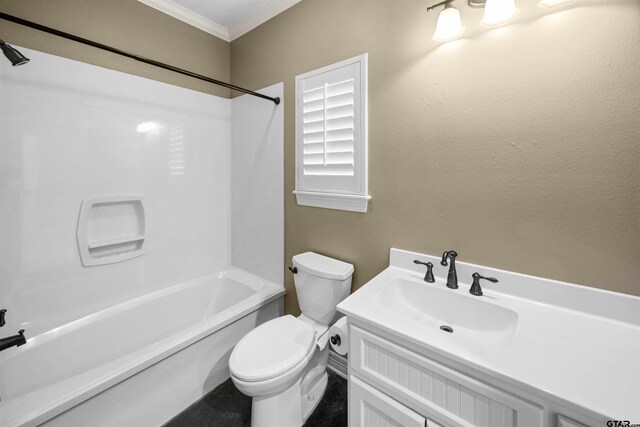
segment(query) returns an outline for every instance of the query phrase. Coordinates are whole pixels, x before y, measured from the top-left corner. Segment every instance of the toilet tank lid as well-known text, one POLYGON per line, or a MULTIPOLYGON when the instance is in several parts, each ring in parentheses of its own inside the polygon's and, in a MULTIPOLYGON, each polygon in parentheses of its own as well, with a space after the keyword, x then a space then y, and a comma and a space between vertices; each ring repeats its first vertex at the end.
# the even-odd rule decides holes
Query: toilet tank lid
POLYGON ((319 277, 336 280, 345 280, 353 274, 354 268, 352 264, 341 261, 312 252, 307 252, 293 256, 293 263, 295 267, 308 273, 319 277))

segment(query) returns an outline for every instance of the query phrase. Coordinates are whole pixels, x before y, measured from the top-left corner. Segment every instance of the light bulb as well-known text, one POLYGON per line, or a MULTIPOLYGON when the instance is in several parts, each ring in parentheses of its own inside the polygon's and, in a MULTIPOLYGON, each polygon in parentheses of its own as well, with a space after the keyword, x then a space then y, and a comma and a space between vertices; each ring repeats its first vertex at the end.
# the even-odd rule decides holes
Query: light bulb
POLYGON ((488 26, 494 26, 499 25, 508 21, 514 17, 517 14, 518 10, 515 6, 515 0, 487 0, 485 6, 484 15, 481 24, 488 26))
POLYGON ((575 2, 577 0, 540 0, 538 4, 538 6, 549 9, 552 8, 575 2))
POLYGON ((439 15, 436 26, 436 29, 433 36, 433 41, 445 42, 453 40, 461 36, 464 30, 462 25, 459 11, 454 7, 447 3, 444 10, 439 15))

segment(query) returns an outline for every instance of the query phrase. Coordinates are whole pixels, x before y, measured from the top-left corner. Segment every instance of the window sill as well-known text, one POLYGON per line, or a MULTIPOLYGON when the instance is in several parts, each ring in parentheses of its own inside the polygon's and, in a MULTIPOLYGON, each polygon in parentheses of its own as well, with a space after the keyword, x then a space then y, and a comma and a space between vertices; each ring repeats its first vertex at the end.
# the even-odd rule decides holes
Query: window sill
POLYGON ((368 203, 371 198, 369 195, 365 196, 361 195, 312 192, 300 191, 297 190, 292 192, 295 194, 298 205, 324 208, 364 213, 367 212, 368 203))

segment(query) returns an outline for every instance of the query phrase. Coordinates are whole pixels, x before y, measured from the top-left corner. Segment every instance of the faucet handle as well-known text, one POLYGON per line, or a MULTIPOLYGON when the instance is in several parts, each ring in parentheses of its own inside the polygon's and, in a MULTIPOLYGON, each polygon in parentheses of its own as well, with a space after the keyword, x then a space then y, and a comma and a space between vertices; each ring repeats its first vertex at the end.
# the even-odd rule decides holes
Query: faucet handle
POLYGON ((472 274, 473 280, 472 287, 471 285, 470 293, 477 296, 482 296, 483 294, 479 281, 482 279, 487 280, 493 283, 498 283, 498 279, 493 277, 485 277, 476 272, 472 274))
POLYGON ((0 327, 4 326, 6 324, 5 317, 7 310, 8 309, 1 309, 0 312, 0 327))
POLYGON ((424 281, 428 282, 429 283, 434 283, 435 279, 433 273, 433 264, 430 262, 425 262, 427 263, 417 260, 412 261, 416 264, 426 265, 427 269, 426 274, 425 273, 424 281))
MULTIPOLYGON (((487 280, 493 283, 497 283, 500 281, 497 278, 493 277, 486 277, 482 276, 477 273, 474 274, 477 274, 478 278, 481 279, 487 280)), ((472 276, 473 278, 473 275, 472 276)))

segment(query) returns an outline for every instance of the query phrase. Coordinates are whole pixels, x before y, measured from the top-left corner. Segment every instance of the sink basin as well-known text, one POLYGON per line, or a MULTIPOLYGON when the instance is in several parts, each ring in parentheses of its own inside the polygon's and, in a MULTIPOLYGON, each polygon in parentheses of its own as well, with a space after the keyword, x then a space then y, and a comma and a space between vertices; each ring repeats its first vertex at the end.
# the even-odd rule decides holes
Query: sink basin
POLYGON ((509 334, 514 331, 518 321, 518 314, 514 311, 488 302, 479 297, 468 295, 462 290, 453 290, 445 288, 439 288, 433 285, 402 279, 394 279, 387 284, 376 299, 376 304, 395 313, 421 323, 426 327, 438 328, 444 326, 443 331, 450 332, 448 328, 453 329, 453 333, 476 333, 486 335, 500 335, 509 334))

